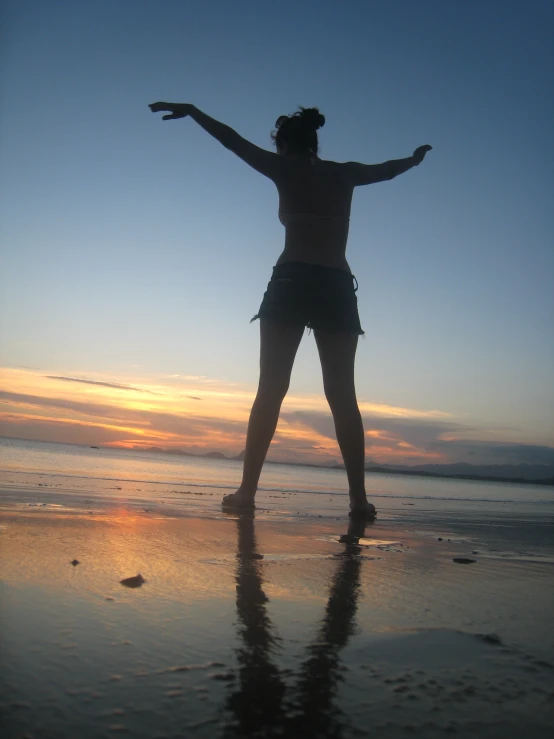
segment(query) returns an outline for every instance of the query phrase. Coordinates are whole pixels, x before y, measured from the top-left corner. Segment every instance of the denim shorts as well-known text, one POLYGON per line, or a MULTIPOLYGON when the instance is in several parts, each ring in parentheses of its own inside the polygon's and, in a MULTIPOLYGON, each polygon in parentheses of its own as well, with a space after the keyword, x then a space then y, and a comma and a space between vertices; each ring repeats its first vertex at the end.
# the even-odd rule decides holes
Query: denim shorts
POLYGON ((356 292, 358 288, 356 279, 351 273, 341 269, 300 262, 287 262, 274 267, 273 272, 258 313, 251 321, 264 317, 292 325, 301 325, 317 330, 352 333, 359 335, 363 334, 358 313, 356 292))

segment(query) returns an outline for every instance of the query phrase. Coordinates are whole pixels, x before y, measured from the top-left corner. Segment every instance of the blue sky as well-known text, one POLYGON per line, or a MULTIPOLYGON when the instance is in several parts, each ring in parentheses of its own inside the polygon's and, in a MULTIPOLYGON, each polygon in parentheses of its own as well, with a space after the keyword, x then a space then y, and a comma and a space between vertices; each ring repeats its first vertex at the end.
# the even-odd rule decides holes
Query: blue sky
MULTIPOLYGON (((448 414, 474 438, 554 446, 553 221, 551 202, 554 149, 551 136, 554 6, 549 0, 442 2, 252 2, 24 1, 3 3, 0 86, 1 222, 1 365, 116 382, 181 374, 252 390, 257 382, 258 326, 250 325, 284 240, 274 187, 189 120, 165 122, 148 111, 148 103, 163 100, 190 102, 261 146, 271 148, 270 132, 278 115, 316 104, 328 119, 319 136, 322 158, 375 162, 407 156, 418 146, 429 142, 434 148, 421 166, 392 181, 359 189, 354 196, 348 258, 359 283, 359 307, 366 338, 360 342, 357 364, 357 392, 363 402, 448 414)), ((295 367, 290 394, 299 397, 321 394, 322 384, 313 337, 305 336, 295 367)))

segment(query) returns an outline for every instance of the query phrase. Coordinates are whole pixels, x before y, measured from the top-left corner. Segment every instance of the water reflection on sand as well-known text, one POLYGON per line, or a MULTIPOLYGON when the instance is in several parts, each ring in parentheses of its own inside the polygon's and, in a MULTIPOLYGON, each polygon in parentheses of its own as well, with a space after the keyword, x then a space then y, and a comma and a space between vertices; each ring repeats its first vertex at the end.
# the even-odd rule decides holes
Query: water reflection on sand
POLYGON ((237 632, 241 642, 236 654, 239 667, 238 685, 230 687, 226 706, 233 718, 228 727, 229 736, 300 736, 339 737, 348 718, 334 702, 344 668, 339 655, 353 633, 360 589, 361 550, 357 541, 365 535, 366 522, 350 521, 347 534, 341 537, 344 547, 331 580, 326 608, 313 640, 307 647, 295 680, 277 667, 274 657, 280 648, 280 640, 267 611, 268 598, 263 589, 263 556, 258 552, 253 513, 245 513, 237 518, 236 608, 237 612, 237 632))
POLYGON ((127 508, 95 506, 93 511, 28 506, 3 510, 0 586, 3 650, 0 689, 7 696, 4 705, 8 736, 97 738, 117 729, 139 738, 159 735, 195 737, 303 736, 348 738, 368 734, 389 739, 415 731, 427 739, 436 739, 451 731, 465 739, 521 732, 529 739, 544 736, 551 705, 551 680, 553 672, 551 563, 547 521, 527 523, 506 515, 487 522, 479 516, 408 523, 378 520, 373 526, 348 522, 345 516, 297 520, 263 511, 245 515, 165 516, 127 508), (473 554, 477 562, 465 568, 451 559, 473 554), (134 581, 141 572, 141 587, 126 587, 121 579, 134 581))

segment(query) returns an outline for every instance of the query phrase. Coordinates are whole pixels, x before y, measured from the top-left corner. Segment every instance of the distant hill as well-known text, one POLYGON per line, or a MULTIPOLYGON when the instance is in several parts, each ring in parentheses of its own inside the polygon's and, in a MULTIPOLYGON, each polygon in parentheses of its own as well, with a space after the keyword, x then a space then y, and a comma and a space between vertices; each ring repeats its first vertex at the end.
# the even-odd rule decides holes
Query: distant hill
MULTIPOLYGON (((534 465, 530 464, 502 465, 474 465, 465 463, 411 465, 380 465, 371 460, 366 466, 366 471, 375 473, 468 479, 509 482, 536 483, 548 485, 554 485, 554 465, 534 465)), ((244 460, 245 450, 234 456, 228 456, 218 451, 204 452, 193 452, 178 448, 164 449, 157 447, 151 447, 145 451, 156 453, 165 453, 214 459, 224 459, 240 461, 244 460)), ((334 460, 320 464, 290 461, 283 462, 267 460, 274 464, 284 464, 332 469, 344 469, 344 465, 334 460)))
POLYGON ((173 448, 165 449, 153 446, 143 450, 152 453, 162 453, 187 456, 204 457, 215 459, 244 460, 245 451, 244 449, 238 456, 228 456, 221 452, 217 451, 212 451, 203 453, 199 452, 192 452, 179 448, 173 448))
POLYGON ((181 455, 190 456, 197 456, 193 454, 182 449, 176 448, 163 449, 158 447, 149 447, 149 448, 144 450, 144 451, 156 453, 161 453, 181 455))

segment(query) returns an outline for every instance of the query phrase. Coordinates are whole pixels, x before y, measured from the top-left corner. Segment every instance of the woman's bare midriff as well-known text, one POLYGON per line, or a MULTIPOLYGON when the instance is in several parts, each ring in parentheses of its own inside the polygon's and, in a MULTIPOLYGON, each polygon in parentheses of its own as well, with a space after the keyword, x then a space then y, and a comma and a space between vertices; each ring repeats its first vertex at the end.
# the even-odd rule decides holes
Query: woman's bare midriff
POLYGON ((351 271, 345 256, 349 226, 348 219, 312 219, 314 220, 299 221, 291 223, 286 226, 286 232, 285 247, 276 264, 282 264, 286 262, 302 262, 351 271))

